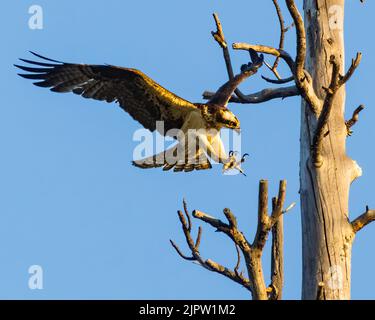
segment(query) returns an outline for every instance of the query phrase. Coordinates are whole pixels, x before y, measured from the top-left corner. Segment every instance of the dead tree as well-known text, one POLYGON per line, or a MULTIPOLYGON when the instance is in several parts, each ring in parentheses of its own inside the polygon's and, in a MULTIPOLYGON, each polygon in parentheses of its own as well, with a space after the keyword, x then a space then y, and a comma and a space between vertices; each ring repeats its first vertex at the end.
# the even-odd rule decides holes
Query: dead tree
MULTIPOLYGON (((267 64, 276 79, 263 78, 267 83, 282 84, 293 82, 291 86, 265 89, 255 93, 245 94, 238 89, 229 101, 244 104, 254 104, 278 98, 286 98, 292 96, 301 96, 300 152, 300 196, 302 223, 303 273, 302 299, 350 299, 351 250, 355 234, 369 223, 375 220, 375 212, 367 207, 363 214, 351 221, 349 215, 349 191, 351 183, 363 173, 356 162, 346 155, 346 138, 352 134, 351 128, 358 121, 359 113, 365 108, 361 106, 354 111, 351 119, 345 121, 345 84, 353 75, 361 60, 361 53, 357 53, 346 72, 344 66, 344 10, 345 0, 303 0, 304 19, 299 11, 294 0, 284 0, 293 22, 290 27, 286 27, 282 13, 277 0, 273 0, 280 25, 280 41, 277 47, 244 43, 235 43, 231 46, 236 50, 252 50, 275 57, 274 64, 267 64), (296 54, 294 59, 284 48, 285 32, 294 27, 296 34, 296 54), (290 76, 285 78, 280 77, 277 68, 282 60, 290 70, 290 76)), ((282 243, 281 228, 277 228, 276 220, 280 219, 283 205, 282 191, 274 205, 271 216, 267 214, 266 203, 263 195, 266 184, 263 180, 260 185, 259 217, 257 234, 253 243, 249 243, 242 233, 238 231, 236 221, 230 210, 223 211, 229 223, 224 223, 196 210, 193 215, 228 235, 240 249, 245 258, 248 274, 247 278, 237 272, 237 268, 230 270, 210 260, 204 260, 199 256, 200 229, 197 242, 193 242, 191 235, 191 223, 185 221, 181 211, 179 215, 192 256, 187 257, 174 245, 181 256, 190 260, 196 260, 207 269, 218 272, 239 283, 251 291, 254 299, 280 298, 281 294, 282 277, 272 283, 267 289, 264 282, 260 258, 268 232, 273 228, 275 237, 273 238, 274 266, 282 269, 282 251, 277 239, 282 243)), ((234 77, 229 50, 218 15, 214 14, 217 31, 211 33, 222 49, 229 79, 234 77)), ((204 92, 203 96, 207 99, 214 94, 210 92, 204 92)), ((284 190, 285 185, 281 184, 280 189, 284 190)))

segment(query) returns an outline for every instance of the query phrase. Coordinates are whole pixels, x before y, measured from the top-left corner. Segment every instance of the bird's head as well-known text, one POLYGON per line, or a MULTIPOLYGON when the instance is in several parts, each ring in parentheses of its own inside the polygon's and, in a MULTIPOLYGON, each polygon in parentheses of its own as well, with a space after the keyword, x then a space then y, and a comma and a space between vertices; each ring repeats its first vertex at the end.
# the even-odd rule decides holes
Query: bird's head
POLYGON ((218 109, 216 113, 216 119, 217 123, 218 123, 224 127, 238 131, 240 130, 240 122, 238 119, 230 110, 226 109, 218 109))

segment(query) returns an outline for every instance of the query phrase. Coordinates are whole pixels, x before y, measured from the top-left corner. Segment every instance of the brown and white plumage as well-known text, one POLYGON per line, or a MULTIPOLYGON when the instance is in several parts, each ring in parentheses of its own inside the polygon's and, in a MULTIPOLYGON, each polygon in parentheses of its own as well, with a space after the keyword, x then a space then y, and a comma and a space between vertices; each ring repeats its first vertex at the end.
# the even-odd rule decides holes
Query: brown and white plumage
POLYGON ((161 86, 139 70, 108 65, 96 65, 65 63, 47 58, 32 52, 32 54, 45 61, 42 62, 20 59, 29 66, 14 65, 22 70, 29 73, 18 74, 27 79, 36 80, 35 85, 41 87, 48 87, 51 91, 63 93, 72 92, 83 97, 109 102, 118 102, 119 106, 147 129, 154 132, 157 128, 157 121, 164 121, 164 131, 159 133, 166 134, 171 129, 178 129, 186 134, 181 137, 176 137, 179 144, 159 154, 145 159, 133 161, 134 165, 142 168, 161 167, 165 170, 174 169, 174 171, 188 171, 211 168, 210 158, 223 164, 227 159, 219 134, 195 134, 191 137, 186 133, 191 129, 215 129, 218 133, 222 127, 234 129, 239 129, 239 121, 226 107, 230 97, 241 82, 261 66, 261 59, 255 64, 249 64, 249 68, 222 86, 208 104, 193 103, 181 98, 161 86), (192 147, 196 139, 203 143, 204 148, 198 148, 192 147), (182 147, 185 151, 182 156, 173 157, 182 147))

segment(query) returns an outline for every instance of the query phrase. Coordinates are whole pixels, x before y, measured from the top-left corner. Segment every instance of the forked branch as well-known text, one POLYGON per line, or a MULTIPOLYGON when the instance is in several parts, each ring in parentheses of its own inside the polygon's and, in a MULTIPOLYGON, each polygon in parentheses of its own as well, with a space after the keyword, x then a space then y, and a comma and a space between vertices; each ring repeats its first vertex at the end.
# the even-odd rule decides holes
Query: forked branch
POLYGON ((283 212, 283 208, 285 200, 286 190, 286 181, 284 180, 280 181, 279 192, 275 206, 273 207, 271 215, 268 215, 268 182, 265 180, 261 180, 259 184, 258 216, 258 221, 257 230, 252 246, 253 249, 263 250, 265 244, 267 240, 267 237, 270 231, 276 223, 283 212))
POLYGON ((272 204, 272 210, 269 215, 267 211, 268 195, 268 184, 266 180, 261 180, 259 185, 258 218, 258 227, 256 235, 252 244, 247 240, 245 236, 238 228, 238 223, 236 218, 229 208, 223 211, 227 221, 226 223, 199 210, 194 210, 192 214, 194 218, 198 219, 212 226, 217 232, 221 232, 228 236, 233 242, 235 246, 237 255, 237 261, 233 269, 228 268, 210 259, 203 259, 199 251, 199 246, 202 233, 202 229, 200 227, 197 235, 198 240, 194 241, 188 221, 190 215, 184 202, 184 213, 178 211, 179 218, 191 255, 185 255, 175 243, 171 241, 172 245, 178 254, 184 259, 190 261, 195 261, 208 270, 219 273, 235 282, 240 284, 252 292, 253 299, 279 299, 281 295, 283 280, 283 237, 282 214, 291 209, 293 205, 283 210, 285 200, 286 188, 286 180, 280 182, 278 197, 274 198, 272 204), (273 244, 271 285, 267 288, 265 285, 261 261, 262 252, 267 238, 271 230, 273 235, 273 244), (244 258, 247 272, 247 278, 243 273, 239 271, 241 260, 241 254, 244 258))
MULTIPOLYGON (((291 55, 281 48, 277 49, 273 47, 261 45, 255 45, 243 43, 233 43, 233 49, 246 50, 252 49, 258 52, 269 54, 284 60, 289 67, 293 75, 293 79, 295 82, 298 89, 299 93, 304 99, 310 107, 314 114, 318 114, 322 106, 322 101, 318 98, 312 85, 311 77, 304 67, 306 54, 306 37, 303 20, 293 0, 286 0, 287 7, 293 19, 294 24, 296 28, 297 40, 297 52, 295 62, 291 55)), ((289 82, 290 78, 282 79, 282 83, 289 82)), ((266 78, 266 82, 271 79, 266 78)))
POLYGON ((361 105, 355 109, 353 113, 351 118, 345 122, 345 123, 347 130, 347 135, 350 136, 351 136, 353 132, 351 129, 358 121, 359 119, 359 113, 364 109, 364 105, 361 105))
MULTIPOLYGON (((224 60, 225 62, 228 75, 228 76, 231 81, 234 77, 234 74, 230 55, 226 40, 224 34, 221 22, 216 12, 213 15, 215 21, 216 27, 216 32, 212 31, 211 33, 215 40, 220 46, 222 48, 224 60)), ((239 88, 236 88, 235 93, 238 98, 243 101, 247 99, 246 98, 245 95, 241 92, 239 88)))
MULTIPOLYGON (((332 65, 332 73, 331 80, 330 84, 328 88, 324 88, 326 92, 326 96, 323 105, 322 110, 318 118, 317 126, 313 140, 312 148, 312 157, 313 163, 316 168, 320 168, 323 164, 322 148, 323 140, 329 133, 326 128, 328 123, 330 114, 333 106, 334 98, 336 94, 339 90, 351 77, 358 66, 361 60, 361 54, 358 52, 356 58, 352 60, 352 63, 346 74, 344 76, 340 75, 340 65, 336 58, 332 55, 330 58, 330 62, 332 65)), ((357 112, 357 116, 360 111, 358 107, 357 112)), ((357 121, 355 120, 352 125, 357 121)))
MULTIPOLYGON (((238 272, 240 261, 240 256, 237 250, 237 262, 234 271, 210 259, 203 259, 199 251, 199 247, 201 240, 202 232, 202 228, 199 226, 197 240, 194 241, 186 219, 191 219, 190 214, 186 208, 185 215, 180 211, 178 211, 178 215, 185 237, 187 243, 191 253, 191 256, 185 255, 177 245, 171 240, 169 241, 181 258, 190 261, 196 261, 200 265, 208 270, 221 274, 251 291, 250 282, 242 273, 238 272)), ((205 220, 219 230, 223 232, 229 232, 231 226, 219 220, 199 212, 194 212, 193 215, 198 218, 199 216, 203 220, 205 220)), ((184 201, 184 207, 186 207, 186 203, 184 201)))
POLYGON ((361 61, 362 57, 362 53, 358 52, 356 55, 355 59, 352 59, 351 65, 348 70, 344 76, 340 76, 340 85, 342 85, 349 81, 352 76, 358 67, 361 61))
MULTIPOLYGON (((272 88, 268 88, 252 94, 244 94, 240 89, 236 88, 232 97, 228 102, 236 102, 246 104, 250 104, 259 103, 278 98, 284 98, 297 95, 300 93, 295 86, 291 87, 271 89, 272 88)), ((233 68, 229 51, 228 46, 224 34, 222 25, 218 16, 216 13, 213 14, 216 26, 216 32, 213 31, 212 34, 216 42, 219 44, 223 51, 223 55, 229 79, 232 80, 234 76, 233 68)), ((204 99, 211 99, 216 93, 206 91, 202 94, 204 99)), ((276 66, 274 70, 276 70, 277 64, 277 60, 274 61, 276 66)), ((251 50, 249 48, 247 51, 251 50)), ((291 58, 291 62, 293 62, 291 58)))

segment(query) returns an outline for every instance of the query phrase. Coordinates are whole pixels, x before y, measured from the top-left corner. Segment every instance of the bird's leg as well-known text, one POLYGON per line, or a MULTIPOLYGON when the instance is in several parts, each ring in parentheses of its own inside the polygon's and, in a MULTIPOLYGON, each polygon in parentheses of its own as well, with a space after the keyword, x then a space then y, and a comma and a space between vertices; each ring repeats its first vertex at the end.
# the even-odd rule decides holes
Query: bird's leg
POLYGON ((233 169, 237 170, 242 174, 245 176, 247 176, 246 175, 242 169, 241 166, 241 162, 242 164, 245 160, 245 156, 250 156, 246 153, 242 156, 240 160, 237 160, 237 156, 238 152, 234 151, 230 151, 229 154, 228 160, 224 162, 223 167, 223 173, 231 169, 233 169))
POLYGON ((237 170, 241 173, 246 176, 245 172, 241 168, 241 163, 245 162, 245 158, 249 154, 244 154, 240 160, 237 160, 237 156, 238 152, 234 151, 230 151, 227 156, 223 147, 216 148, 212 145, 212 141, 208 141, 207 135, 199 135, 200 140, 203 145, 202 146, 203 150, 208 153, 210 157, 215 161, 223 164, 223 173, 228 170, 233 169, 237 170))

